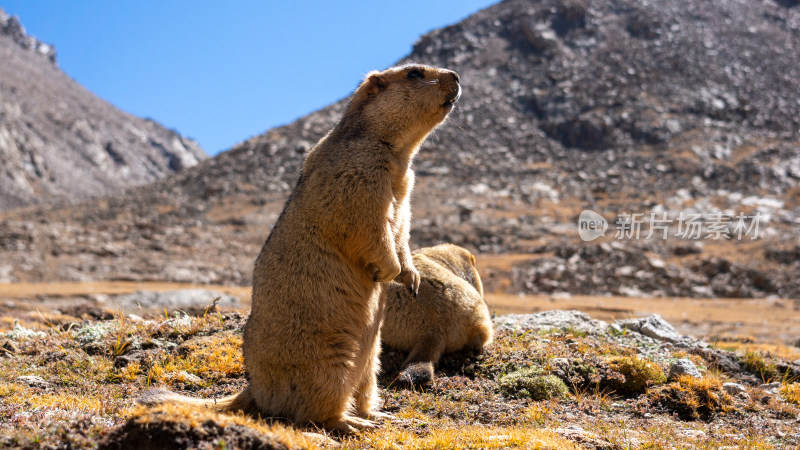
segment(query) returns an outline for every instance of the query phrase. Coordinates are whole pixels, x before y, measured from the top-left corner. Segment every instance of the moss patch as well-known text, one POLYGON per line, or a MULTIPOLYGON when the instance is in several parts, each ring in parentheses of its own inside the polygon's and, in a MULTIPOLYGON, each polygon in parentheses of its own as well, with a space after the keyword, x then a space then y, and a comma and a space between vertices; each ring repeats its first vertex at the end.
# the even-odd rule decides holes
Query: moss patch
POLYGON ((498 382, 501 391, 506 395, 521 398, 530 398, 537 401, 566 397, 568 389, 564 382, 559 378, 553 375, 543 375, 540 369, 531 367, 510 373, 501 377, 498 382))
POLYGON ((659 365, 651 361, 635 356, 615 356, 607 359, 607 363, 610 368, 623 376, 624 380, 612 379, 607 385, 616 392, 623 395, 635 395, 643 393, 649 386, 665 382, 667 378, 659 365))

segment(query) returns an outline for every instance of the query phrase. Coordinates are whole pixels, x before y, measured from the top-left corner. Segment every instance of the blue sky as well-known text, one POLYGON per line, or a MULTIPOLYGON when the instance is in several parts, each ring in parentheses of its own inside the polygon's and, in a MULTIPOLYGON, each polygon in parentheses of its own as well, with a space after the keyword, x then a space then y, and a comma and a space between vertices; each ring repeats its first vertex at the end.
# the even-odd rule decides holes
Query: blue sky
POLYGON ((0 6, 9 14, 19 16, 28 33, 56 47, 59 67, 84 87, 128 113, 151 118, 194 139, 211 155, 275 126, 285 124, 348 95, 368 70, 386 68, 410 52, 412 44, 424 33, 454 23, 495 2, 488 0, 406 0, 402 2, 266 1, 114 1, 98 0, 62 1, 0 0, 0 6))

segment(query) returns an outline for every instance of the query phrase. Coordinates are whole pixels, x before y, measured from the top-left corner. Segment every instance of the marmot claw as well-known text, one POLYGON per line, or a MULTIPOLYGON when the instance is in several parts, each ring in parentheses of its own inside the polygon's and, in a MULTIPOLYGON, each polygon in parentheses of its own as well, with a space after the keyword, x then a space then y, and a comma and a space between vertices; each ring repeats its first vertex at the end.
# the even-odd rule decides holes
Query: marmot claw
POLYGON ((419 273, 415 268, 411 267, 402 271, 395 279, 395 281, 404 286, 405 286, 414 299, 418 294, 421 278, 419 273))

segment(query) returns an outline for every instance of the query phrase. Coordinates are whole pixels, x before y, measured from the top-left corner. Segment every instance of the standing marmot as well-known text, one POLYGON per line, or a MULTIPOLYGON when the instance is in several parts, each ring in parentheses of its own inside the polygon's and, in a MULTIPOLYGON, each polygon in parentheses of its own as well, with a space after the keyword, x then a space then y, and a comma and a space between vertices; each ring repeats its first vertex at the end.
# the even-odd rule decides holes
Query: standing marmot
POLYGON ((411 384, 425 384, 433 378, 434 367, 443 353, 465 349, 479 351, 491 341, 493 329, 490 313, 483 297, 483 287, 475 263, 475 257, 467 250, 452 244, 443 244, 438 246, 420 249, 413 253, 413 262, 422 277, 418 296, 412 299, 405 288, 396 283, 390 283, 387 289, 386 315, 382 331, 382 338, 385 345, 396 349, 411 352, 403 364, 404 369, 400 375, 401 381, 411 384))
POLYGON ((456 72, 420 65, 409 65, 369 73, 353 95, 340 122, 306 155, 298 182, 255 262, 252 308, 243 336, 243 355, 250 385, 240 394, 217 400, 198 401, 160 391, 145 395, 143 404, 168 400, 191 401, 224 410, 256 410, 266 415, 286 417, 298 423, 312 422, 330 429, 349 431, 376 425, 368 419, 382 416, 376 409, 377 391, 376 376, 380 346, 380 330, 385 308, 385 282, 396 280, 416 294, 420 281, 408 248, 410 217, 409 197, 415 180, 410 164, 421 142, 448 114, 461 92, 456 72))

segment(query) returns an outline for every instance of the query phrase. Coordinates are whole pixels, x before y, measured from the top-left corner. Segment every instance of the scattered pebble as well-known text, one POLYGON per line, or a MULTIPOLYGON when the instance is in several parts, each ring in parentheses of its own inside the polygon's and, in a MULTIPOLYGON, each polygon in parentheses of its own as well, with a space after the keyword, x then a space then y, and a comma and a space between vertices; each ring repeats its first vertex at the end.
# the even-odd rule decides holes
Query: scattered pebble
POLYGON ((723 384, 723 388, 728 394, 733 395, 737 395, 746 394, 746 388, 742 385, 738 383, 727 382, 723 384))
POLYGON ((34 376, 29 375, 25 376, 21 376, 17 377, 17 381, 25 384, 30 387, 41 388, 45 388, 49 386, 49 383, 40 376, 34 376))
POLYGON ((777 395, 779 392, 779 388, 781 387, 781 383, 779 382, 775 382, 771 383, 763 384, 759 387, 764 391, 764 393, 771 395, 777 395))

